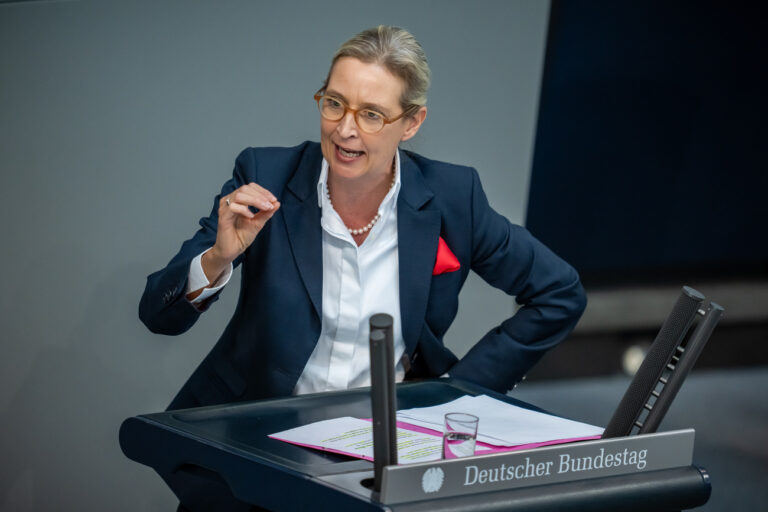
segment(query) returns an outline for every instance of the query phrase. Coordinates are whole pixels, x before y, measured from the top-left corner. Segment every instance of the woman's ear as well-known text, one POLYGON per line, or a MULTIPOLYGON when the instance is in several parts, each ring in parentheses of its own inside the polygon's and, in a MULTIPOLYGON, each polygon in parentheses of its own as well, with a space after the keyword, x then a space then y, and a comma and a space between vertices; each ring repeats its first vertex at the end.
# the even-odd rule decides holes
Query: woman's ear
POLYGON ((401 141, 405 141, 413 137, 418 131, 420 127, 426 118, 427 112, 427 107, 422 105, 414 115, 406 119, 406 129, 402 137, 401 136, 401 141))

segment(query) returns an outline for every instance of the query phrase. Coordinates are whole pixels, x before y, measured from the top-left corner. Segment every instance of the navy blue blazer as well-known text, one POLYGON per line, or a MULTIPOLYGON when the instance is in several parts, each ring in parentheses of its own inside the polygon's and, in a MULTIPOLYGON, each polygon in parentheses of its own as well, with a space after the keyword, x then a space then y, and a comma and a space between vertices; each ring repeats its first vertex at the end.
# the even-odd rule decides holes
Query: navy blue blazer
MULTIPOLYGON (((408 377, 437 377, 449 371, 451 375, 503 393, 510 389, 546 351, 562 341, 575 325, 585 306, 585 295, 576 271, 522 228, 510 222, 490 208, 475 169, 430 160, 401 149, 401 187, 397 204, 400 300, 403 335, 411 367, 408 377), (457 314, 459 292, 471 268, 492 285, 514 296, 522 306, 515 315, 488 331, 461 360, 443 345, 443 337, 457 314), (432 276, 440 235, 458 259, 461 269, 432 276)), ((318 340, 321 328, 322 266, 322 234, 316 189, 323 157, 318 143, 307 142, 292 148, 248 148, 238 156, 232 178, 223 185, 222 196, 249 182, 257 182, 278 197, 282 206, 234 265, 242 265, 240 295, 235 312, 221 337, 176 397, 170 408, 179 408, 290 395, 318 340)), ((200 220, 201 227, 165 268, 149 276, 139 309, 140 318, 152 332, 170 335, 182 334, 193 325, 202 312, 185 300, 184 293, 191 259, 215 243, 219 195, 209 216, 200 220)), ((202 309, 217 301, 217 294, 202 309)))

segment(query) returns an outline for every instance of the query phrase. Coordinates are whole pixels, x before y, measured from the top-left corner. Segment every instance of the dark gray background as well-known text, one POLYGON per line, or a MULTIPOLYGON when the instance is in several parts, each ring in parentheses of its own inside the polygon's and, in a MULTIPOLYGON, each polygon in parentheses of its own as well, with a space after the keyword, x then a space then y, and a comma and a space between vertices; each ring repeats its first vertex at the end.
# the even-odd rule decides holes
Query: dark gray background
MULTIPOLYGON (((2 228, 0 315, 3 348, 0 366, 0 510, 172 510, 176 501, 153 471, 126 459, 119 450, 117 432, 124 417, 162 410, 216 340, 233 309, 237 284, 185 335, 170 339, 149 333, 137 319, 137 306, 146 275, 163 266, 212 207, 212 198, 230 174, 236 154, 247 145, 291 145, 318 137, 318 116, 311 97, 323 79, 336 46, 361 29, 381 23, 404 26, 413 32, 425 47, 433 70, 428 119, 419 135, 405 147, 430 157, 477 167, 492 205, 516 223, 524 219, 549 1, 243 1, 10 1, 0 4, 0 196, 2 228)), ((460 356, 475 339, 512 312, 513 301, 471 277, 461 297, 461 312, 446 341, 460 356)))

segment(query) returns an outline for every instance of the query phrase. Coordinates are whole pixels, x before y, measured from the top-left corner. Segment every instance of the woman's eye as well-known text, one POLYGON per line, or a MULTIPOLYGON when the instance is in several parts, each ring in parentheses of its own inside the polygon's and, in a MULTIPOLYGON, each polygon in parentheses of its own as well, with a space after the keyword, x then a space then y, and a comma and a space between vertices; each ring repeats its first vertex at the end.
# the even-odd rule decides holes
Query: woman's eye
POLYGON ((383 115, 375 111, 367 110, 364 113, 365 117, 370 120, 379 120, 383 118, 383 115))
POLYGON ((340 108, 342 105, 340 101, 336 99, 332 98, 327 98, 325 101, 326 105, 331 108, 340 108))

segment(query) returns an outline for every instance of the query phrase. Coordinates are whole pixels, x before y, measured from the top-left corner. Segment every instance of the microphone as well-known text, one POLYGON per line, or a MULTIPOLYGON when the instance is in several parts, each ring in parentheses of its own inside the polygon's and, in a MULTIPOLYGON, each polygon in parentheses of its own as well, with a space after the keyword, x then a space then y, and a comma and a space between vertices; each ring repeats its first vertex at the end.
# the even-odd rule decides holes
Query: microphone
POLYGON ((393 336, 393 320, 390 315, 381 313, 371 316, 369 320, 370 332, 369 336, 370 352, 371 396, 374 451, 374 479, 373 488, 374 492, 380 492, 383 470, 386 465, 397 465, 396 399, 393 336))

